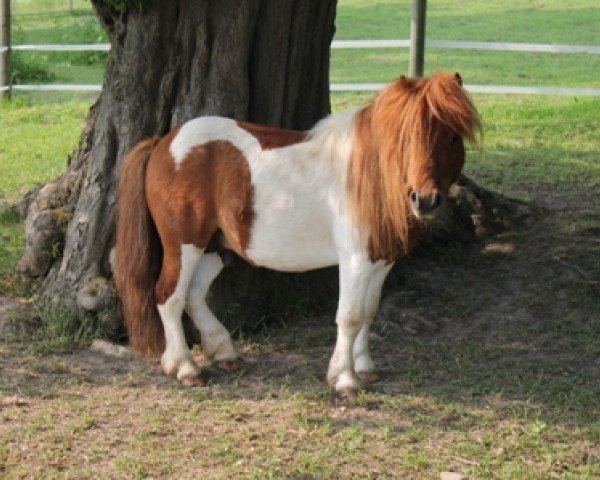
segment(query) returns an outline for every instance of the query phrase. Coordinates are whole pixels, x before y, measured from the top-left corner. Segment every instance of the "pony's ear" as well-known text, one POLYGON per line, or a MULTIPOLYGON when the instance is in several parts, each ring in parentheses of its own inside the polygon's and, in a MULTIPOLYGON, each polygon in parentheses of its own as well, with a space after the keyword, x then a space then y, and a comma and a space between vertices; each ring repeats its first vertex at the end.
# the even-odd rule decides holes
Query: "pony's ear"
POLYGON ((459 73, 457 71, 454 75, 454 77, 459 85, 462 87, 463 84, 462 79, 459 73))
POLYGON ((398 80, 399 82, 403 82, 406 81, 406 76, 402 74, 402 75, 399 76, 398 80))

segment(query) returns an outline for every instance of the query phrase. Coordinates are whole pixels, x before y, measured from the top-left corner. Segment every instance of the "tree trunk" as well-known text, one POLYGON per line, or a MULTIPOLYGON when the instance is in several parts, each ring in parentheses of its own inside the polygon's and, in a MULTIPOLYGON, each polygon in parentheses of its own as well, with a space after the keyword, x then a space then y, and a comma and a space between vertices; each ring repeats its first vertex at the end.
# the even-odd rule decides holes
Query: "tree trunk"
POLYGON ((156 135, 161 136, 177 125, 197 116, 213 114, 286 128, 307 129, 329 113, 329 47, 333 37, 336 0, 247 0, 193 0, 128 2, 124 11, 114 11, 105 0, 93 0, 94 7, 111 40, 111 53, 106 68, 102 94, 90 111, 78 150, 71 159, 67 173, 41 190, 30 208, 27 221, 27 246, 18 268, 25 277, 44 277, 38 294, 42 310, 53 310, 81 317, 103 314, 113 326, 120 322, 111 282, 110 252, 114 241, 114 209, 117 165, 126 153, 143 138, 156 135))

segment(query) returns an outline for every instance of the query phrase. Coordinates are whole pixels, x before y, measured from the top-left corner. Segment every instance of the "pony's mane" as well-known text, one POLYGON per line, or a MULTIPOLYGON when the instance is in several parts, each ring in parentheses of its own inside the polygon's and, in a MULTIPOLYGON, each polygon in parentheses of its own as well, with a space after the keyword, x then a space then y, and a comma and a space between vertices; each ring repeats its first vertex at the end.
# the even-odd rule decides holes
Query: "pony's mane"
POLYGON ((355 138, 348 174, 348 187, 351 207, 363 234, 368 236, 369 254, 372 260, 381 259, 392 261, 409 251, 412 247, 420 230, 420 224, 409 214, 407 175, 408 164, 407 159, 425 160, 430 156, 442 131, 450 131, 472 143, 476 142, 481 126, 477 112, 466 92, 458 75, 437 74, 427 79, 409 79, 401 77, 387 86, 370 105, 359 111, 356 115, 354 128, 355 138))

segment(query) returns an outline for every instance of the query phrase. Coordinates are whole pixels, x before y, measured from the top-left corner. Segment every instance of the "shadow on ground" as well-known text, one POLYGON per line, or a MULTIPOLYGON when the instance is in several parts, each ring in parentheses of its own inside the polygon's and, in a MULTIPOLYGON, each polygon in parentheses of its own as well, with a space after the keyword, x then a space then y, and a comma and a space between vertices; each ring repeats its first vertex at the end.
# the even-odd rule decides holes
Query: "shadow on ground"
MULTIPOLYGON (((427 396, 475 405, 488 398, 539 405, 540 410, 564 411, 571 421, 579 425, 599 417, 600 388, 600 300, 597 294, 600 280, 600 233, 592 226, 600 217, 597 207, 583 209, 578 199, 558 212, 547 210, 530 226, 503 234, 477 246, 448 245, 433 252, 421 251, 397 264, 386 286, 380 312, 372 333, 372 351, 382 377, 369 388, 375 404, 386 396, 410 395, 427 396)), ((274 398, 284 391, 322 398, 330 398, 323 378, 336 337, 332 313, 282 322, 237 340, 245 362, 239 371, 226 373, 207 365, 198 349, 193 352, 205 366, 207 385, 187 392, 202 398, 274 398)), ((53 398, 67 386, 78 383, 92 387, 104 385, 184 390, 173 380, 160 374, 158 363, 86 349, 70 354, 36 355, 29 353, 26 341, 0 343, 0 390, 7 398, 26 397, 53 398)))

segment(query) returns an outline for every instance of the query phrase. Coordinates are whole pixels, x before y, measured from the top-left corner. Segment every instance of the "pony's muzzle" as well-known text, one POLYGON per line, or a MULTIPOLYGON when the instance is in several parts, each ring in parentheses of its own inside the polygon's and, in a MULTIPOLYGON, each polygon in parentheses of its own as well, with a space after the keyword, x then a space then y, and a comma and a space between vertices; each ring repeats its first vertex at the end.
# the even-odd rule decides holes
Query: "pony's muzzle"
POLYGON ((421 194, 417 189, 411 191, 409 195, 410 205, 414 215, 420 219, 432 219, 436 217, 440 211, 444 200, 443 196, 436 190, 426 194, 421 194))

